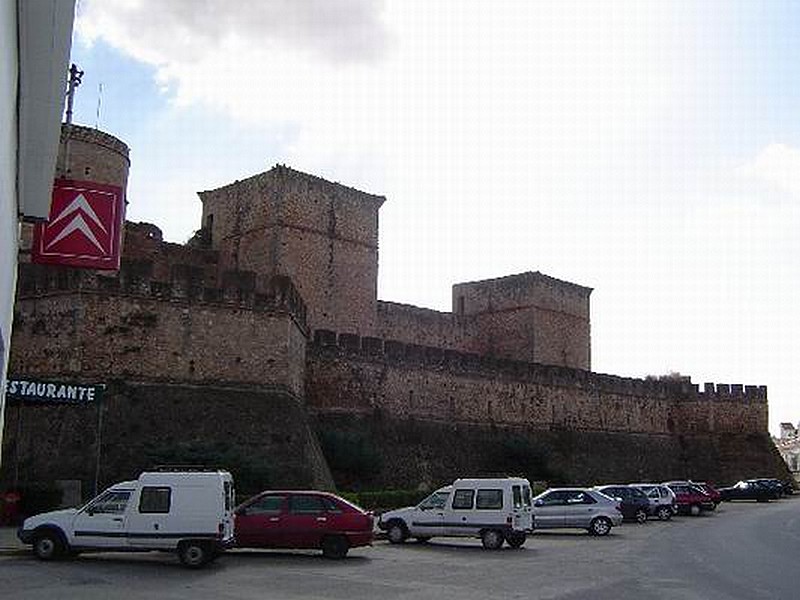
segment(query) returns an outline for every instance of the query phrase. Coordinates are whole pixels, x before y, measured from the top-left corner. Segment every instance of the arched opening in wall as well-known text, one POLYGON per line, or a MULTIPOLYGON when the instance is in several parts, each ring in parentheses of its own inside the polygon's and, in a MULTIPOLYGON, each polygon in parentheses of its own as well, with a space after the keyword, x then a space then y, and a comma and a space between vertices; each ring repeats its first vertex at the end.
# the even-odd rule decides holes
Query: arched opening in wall
POLYGON ((667 422, 666 420, 666 425, 668 432, 673 433, 674 431, 674 422, 672 418, 673 417, 668 417, 667 422))

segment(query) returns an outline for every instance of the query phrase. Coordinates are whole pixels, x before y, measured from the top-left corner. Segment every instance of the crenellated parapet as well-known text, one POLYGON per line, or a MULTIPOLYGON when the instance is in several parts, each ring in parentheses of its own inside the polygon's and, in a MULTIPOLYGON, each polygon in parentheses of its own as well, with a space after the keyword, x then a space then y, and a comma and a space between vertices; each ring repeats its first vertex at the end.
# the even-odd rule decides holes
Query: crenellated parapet
POLYGON ((229 271, 222 274, 222 285, 218 287, 206 287, 202 268, 191 264, 175 264, 171 266, 169 280, 154 278, 154 264, 153 260, 124 260, 120 272, 110 275, 99 272, 26 263, 19 266, 18 299, 28 299, 50 295, 77 292, 136 298, 148 298, 154 300, 260 312, 285 312, 290 314, 302 329, 306 329, 306 306, 300 294, 289 277, 278 275, 271 277, 261 291, 256 292, 256 275, 247 271, 229 271))
POLYGON ((451 372, 458 374, 470 374, 490 378, 502 378, 549 386, 571 387, 621 396, 633 396, 684 402, 720 402, 733 401, 767 403, 767 386, 705 383, 702 390, 689 380, 663 380, 630 378, 559 366, 506 359, 397 341, 320 329, 315 331, 310 346, 312 352, 347 355, 363 359, 451 372))

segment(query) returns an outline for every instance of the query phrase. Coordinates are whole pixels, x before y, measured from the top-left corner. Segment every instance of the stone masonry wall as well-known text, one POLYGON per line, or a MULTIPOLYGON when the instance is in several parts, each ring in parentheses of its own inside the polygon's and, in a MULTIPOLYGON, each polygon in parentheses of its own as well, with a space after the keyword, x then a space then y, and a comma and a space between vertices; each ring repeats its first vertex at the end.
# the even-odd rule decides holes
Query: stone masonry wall
POLYGON ((550 364, 589 370, 591 365, 590 346, 589 288, 565 282, 537 273, 525 273, 517 275, 483 281, 453 285, 453 312, 443 312, 380 300, 377 305, 377 337, 415 344, 509 359, 550 364))
POLYGON ((99 130, 72 124, 62 124, 59 152, 56 167, 56 177, 70 179, 95 182, 120 186, 124 191, 126 188, 130 162, 128 147, 120 140, 99 130))
POLYGON ((31 376, 67 376, 105 378, 112 377, 192 383, 207 382, 233 382, 260 386, 280 385, 302 398, 304 391, 306 334, 301 301, 287 281, 283 287, 276 284, 270 294, 243 296, 236 290, 208 290, 200 297, 187 296, 186 291, 134 276, 130 271, 122 273, 120 279, 106 278, 76 270, 41 269, 33 265, 23 265, 19 288, 10 371, 31 376))
POLYGON ((453 285, 453 312, 462 317, 475 319, 478 331, 477 339, 482 345, 474 350, 481 354, 565 366, 587 370, 591 369, 589 296, 592 289, 543 275, 537 271, 487 280, 453 285))
POLYGON ((479 424, 547 429, 555 428, 668 435, 708 432, 763 433, 766 429, 766 387, 707 385, 703 392, 688 383, 669 384, 597 374, 579 370, 515 361, 489 359, 475 355, 367 338, 317 331, 314 343, 310 348, 307 366, 307 402, 313 410, 324 412, 368 413, 379 410, 396 418, 411 418, 450 423, 479 424))
POLYGON ((594 485, 613 482, 656 481, 691 479, 725 485, 732 484, 741 479, 764 476, 787 478, 786 468, 766 434, 742 434, 666 435, 553 428, 545 429, 427 421, 410 417, 401 418, 377 410, 356 415, 319 410, 315 415, 316 428, 328 435, 335 433, 357 439, 374 453, 381 470, 372 475, 369 485, 376 488, 422 488, 433 489, 458 477, 524 476, 533 481, 543 480, 552 485, 594 485))
POLYGON ((478 330, 474 319, 460 318, 451 312, 442 312, 410 305, 384 301, 377 301, 377 320, 376 337, 401 341, 405 343, 435 347, 466 352, 475 352, 479 346, 477 338, 478 330))
POLYGON ((3 450, 5 461, 0 489, 61 480, 81 480, 84 498, 93 495, 96 476, 99 489, 116 482, 135 478, 142 471, 167 461, 181 448, 190 448, 199 456, 238 456, 241 460, 235 464, 218 465, 234 470, 239 493, 250 494, 272 487, 314 487, 332 490, 333 482, 305 412, 295 397, 281 390, 244 389, 231 386, 152 383, 103 379, 109 384, 102 400, 86 405, 34 405, 16 402, 9 403, 3 450), (245 479, 235 470, 254 466, 257 474, 245 479))
POLYGON ((313 328, 330 328, 368 335, 374 331, 377 293, 378 209, 385 199, 280 166, 269 171, 215 190, 199 193, 203 204, 203 226, 208 228, 211 247, 219 253, 219 271, 253 271, 259 283, 275 273, 290 276, 309 308, 309 325, 313 328))

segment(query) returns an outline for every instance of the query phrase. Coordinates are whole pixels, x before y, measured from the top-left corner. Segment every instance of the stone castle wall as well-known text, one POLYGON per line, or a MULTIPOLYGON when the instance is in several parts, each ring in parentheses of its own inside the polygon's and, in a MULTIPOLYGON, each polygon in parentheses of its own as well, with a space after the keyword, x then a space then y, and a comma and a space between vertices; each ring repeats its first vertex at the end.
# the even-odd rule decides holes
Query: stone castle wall
POLYGON ((216 289, 187 289, 139 276, 137 265, 123 269, 117 277, 106 277, 79 270, 43 268, 36 265, 22 265, 18 301, 16 306, 14 344, 10 370, 30 376, 110 378, 194 383, 223 382, 261 386, 282 386, 300 399, 304 395, 306 336, 304 305, 288 279, 274 278, 271 287, 262 294, 244 292, 238 288, 216 289))
POLYGON ((377 337, 415 344, 479 354, 485 356, 557 365, 589 370, 591 364, 589 299, 590 289, 536 273, 524 273, 492 280, 453 285, 453 312, 441 312, 398 303, 379 301, 377 337))
MULTIPOLYGON (((590 373, 589 289, 534 272, 454 285, 452 313, 377 300, 378 211, 384 199, 279 166, 265 173, 200 195, 204 205, 202 227, 186 245, 166 243, 156 225, 126 222, 122 266, 118 274, 31 265, 22 251, 9 373, 45 379, 109 382, 109 400, 95 410, 106 419, 113 444, 92 439, 89 408, 21 405, 13 417, 26 426, 6 436, 5 460, 27 461, 27 479, 70 478, 59 466, 85 481, 94 443, 106 452, 103 476, 113 480, 135 474, 152 448, 191 443, 232 444, 264 461, 279 460, 275 484, 310 485, 332 481, 314 431, 367 432, 383 459, 382 471, 373 482, 385 486, 431 484, 467 474, 489 474, 496 446, 514 435, 553 461, 554 469, 575 482, 617 478, 697 476, 716 473, 754 475, 745 471, 772 464, 768 446, 760 445, 768 425, 765 387, 644 381, 590 373), (38 450, 32 437, 43 430, 50 437, 38 450)), ((126 159, 102 133, 77 127, 62 148, 62 175, 120 184, 126 159)))
POLYGON ((332 490, 333 482, 306 412, 295 396, 280 389, 252 389, 208 383, 202 385, 143 382, 130 380, 104 379, 108 384, 102 400, 81 405, 32 405, 11 401, 7 408, 7 425, 3 442, 4 468, 0 476, 0 489, 59 480, 79 480, 83 497, 89 499, 95 491, 113 483, 134 478, 142 471, 160 464, 186 464, 188 450, 196 461, 231 468, 232 464, 218 464, 226 456, 238 456, 251 473, 249 478, 237 477, 237 491, 244 496, 272 486, 283 488, 315 487, 332 490))
POLYGON ((310 409, 319 412, 341 412, 367 414, 378 411, 399 419, 411 418, 446 423, 479 424, 539 429, 560 429, 669 435, 716 433, 763 433, 767 427, 766 387, 706 384, 702 392, 697 386, 683 382, 670 383, 617 377, 561 367, 500 359, 391 341, 323 331, 317 331, 309 352, 307 371, 307 401, 310 409))
POLYGON ((479 344, 477 340, 478 330, 475 320, 462 318, 450 312, 444 312, 393 302, 377 301, 377 325, 375 337, 401 341, 405 343, 421 345, 465 352, 478 352, 479 344))

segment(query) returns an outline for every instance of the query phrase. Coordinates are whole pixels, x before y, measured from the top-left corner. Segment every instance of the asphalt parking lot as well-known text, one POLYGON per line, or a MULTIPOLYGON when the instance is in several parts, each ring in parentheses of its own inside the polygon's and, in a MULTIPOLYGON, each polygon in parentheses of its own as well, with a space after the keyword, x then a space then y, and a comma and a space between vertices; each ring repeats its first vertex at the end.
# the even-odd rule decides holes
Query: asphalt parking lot
POLYGON ((644 525, 626 524, 604 538, 594 538, 581 531, 537 532, 521 550, 483 551, 478 540, 439 539, 427 544, 409 543, 397 547, 381 540, 369 548, 355 549, 342 561, 327 560, 313 552, 231 551, 203 571, 184 570, 173 555, 154 553, 135 555, 106 553, 82 556, 76 560, 42 564, 27 553, 0 553, 0 581, 4 597, 31 599, 74 598, 90 599, 167 598, 270 598, 395 599, 434 598, 467 600, 481 598, 601 599, 640 598, 766 599, 799 597, 796 560, 800 553, 800 497, 769 503, 722 504, 718 512, 696 517, 680 517, 669 523, 650 521, 644 525))

